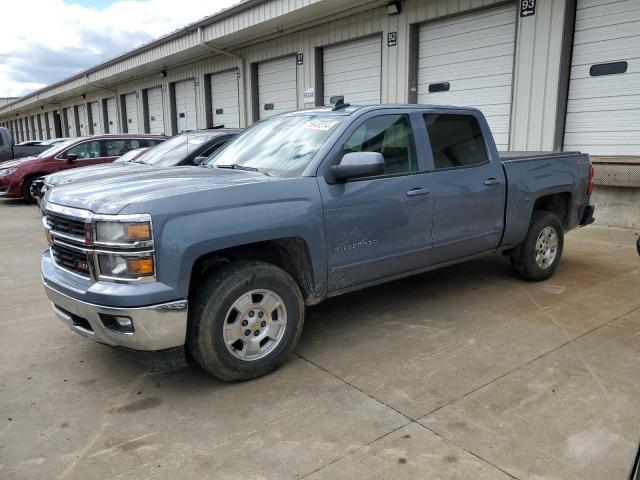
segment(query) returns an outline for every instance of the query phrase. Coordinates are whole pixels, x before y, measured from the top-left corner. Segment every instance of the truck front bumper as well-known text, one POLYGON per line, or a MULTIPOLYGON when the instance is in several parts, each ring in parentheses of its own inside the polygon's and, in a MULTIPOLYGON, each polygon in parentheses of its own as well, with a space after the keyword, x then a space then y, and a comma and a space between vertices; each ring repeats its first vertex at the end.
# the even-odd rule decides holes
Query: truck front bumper
POLYGON ((127 308, 117 308, 93 304, 75 299, 56 290, 42 278, 48 299, 51 301, 55 314, 61 318, 70 329, 79 334, 101 343, 116 347, 121 347, 141 351, 160 351, 183 346, 185 342, 187 323, 187 300, 181 300, 143 307, 127 308))

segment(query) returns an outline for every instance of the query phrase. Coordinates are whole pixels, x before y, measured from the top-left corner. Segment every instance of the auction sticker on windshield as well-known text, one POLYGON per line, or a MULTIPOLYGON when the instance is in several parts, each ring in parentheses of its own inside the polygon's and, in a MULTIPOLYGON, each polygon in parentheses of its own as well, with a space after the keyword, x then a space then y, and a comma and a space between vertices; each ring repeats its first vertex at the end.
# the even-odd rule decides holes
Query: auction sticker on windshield
POLYGON ((326 131, 330 130, 333 127, 340 121, 338 120, 330 120, 316 119, 314 120, 310 120, 301 126, 306 129, 326 131))

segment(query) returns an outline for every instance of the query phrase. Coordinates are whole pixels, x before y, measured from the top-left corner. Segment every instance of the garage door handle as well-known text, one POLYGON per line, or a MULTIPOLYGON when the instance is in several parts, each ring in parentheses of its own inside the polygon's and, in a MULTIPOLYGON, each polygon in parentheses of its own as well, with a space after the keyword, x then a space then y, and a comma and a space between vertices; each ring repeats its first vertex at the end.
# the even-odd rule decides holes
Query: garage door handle
POLYGON ((406 194, 409 197, 417 196, 426 195, 430 193, 430 190, 425 188, 414 188, 406 192, 406 194))
POLYGON ((484 181, 484 185, 489 186, 496 185, 500 184, 500 180, 494 178, 490 178, 484 181))

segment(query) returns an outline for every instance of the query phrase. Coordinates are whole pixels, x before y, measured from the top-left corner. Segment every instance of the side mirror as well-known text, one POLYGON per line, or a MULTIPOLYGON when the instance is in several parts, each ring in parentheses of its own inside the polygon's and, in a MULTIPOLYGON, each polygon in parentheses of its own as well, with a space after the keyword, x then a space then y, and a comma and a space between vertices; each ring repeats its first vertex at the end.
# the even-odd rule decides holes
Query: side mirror
POLYGON ((201 164, 206 160, 209 158, 206 156, 198 156, 193 159, 193 165, 197 166, 201 164))
POLYGON ((335 178, 342 181, 355 178, 380 175, 384 174, 384 159, 381 153, 373 152, 353 152, 345 154, 340 163, 340 164, 332 166, 331 170, 335 178))
POLYGON ((72 163, 77 160, 77 155, 75 154, 68 154, 66 158, 67 163, 72 163))

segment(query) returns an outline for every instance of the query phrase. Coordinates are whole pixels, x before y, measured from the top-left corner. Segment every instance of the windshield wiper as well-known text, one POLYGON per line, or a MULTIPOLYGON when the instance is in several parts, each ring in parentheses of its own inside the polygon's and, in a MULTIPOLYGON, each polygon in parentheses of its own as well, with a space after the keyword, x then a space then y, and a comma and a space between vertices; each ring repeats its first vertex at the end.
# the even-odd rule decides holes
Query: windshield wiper
POLYGON ((263 171, 262 171, 255 167, 252 167, 235 164, 220 164, 216 165, 217 168, 230 169, 234 169, 246 171, 258 172, 263 174, 267 176, 271 176, 270 175, 263 171))

